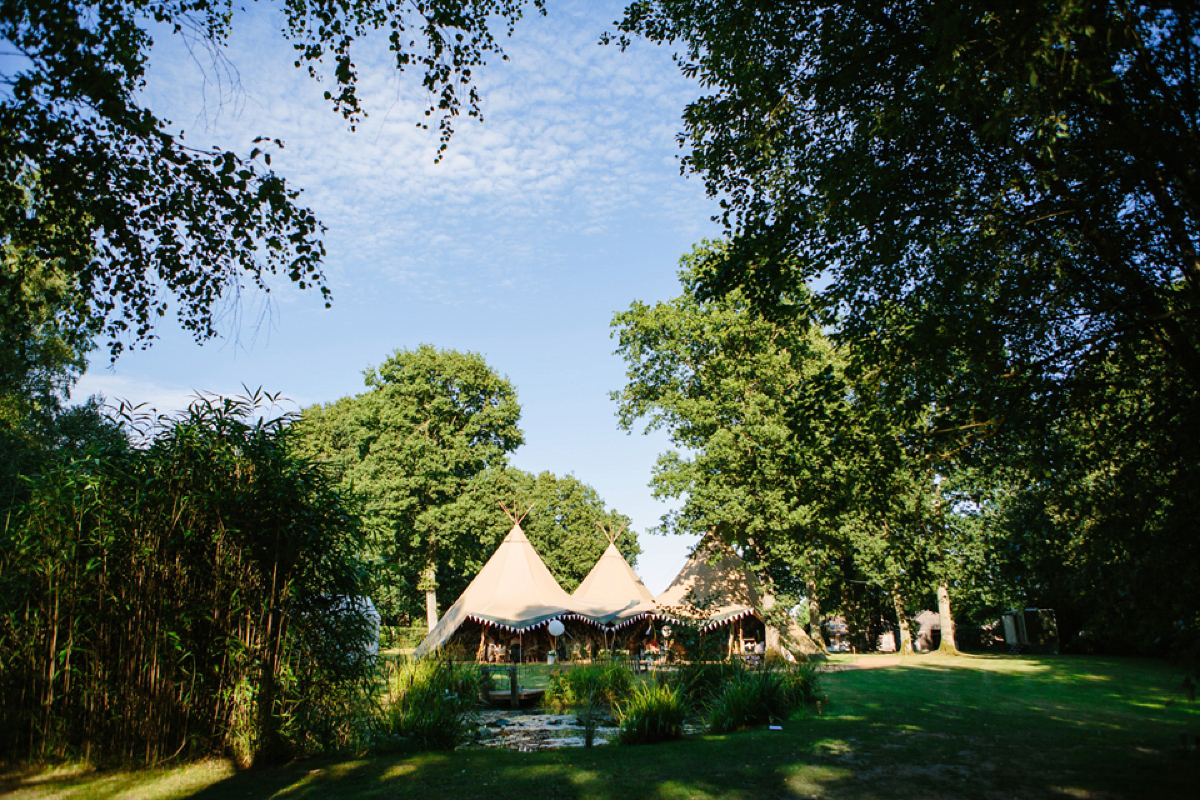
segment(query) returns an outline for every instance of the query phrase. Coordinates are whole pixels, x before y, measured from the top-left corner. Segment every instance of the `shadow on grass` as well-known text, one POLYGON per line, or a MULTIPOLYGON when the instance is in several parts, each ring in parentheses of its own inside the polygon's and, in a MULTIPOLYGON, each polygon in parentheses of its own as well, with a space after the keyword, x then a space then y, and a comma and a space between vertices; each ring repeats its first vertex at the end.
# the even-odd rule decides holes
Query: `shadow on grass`
POLYGON ((472 749, 452 753, 331 761, 315 760, 228 775, 200 789, 154 794, 122 785, 112 792, 77 794, 69 788, 53 797, 171 796, 215 800, 230 798, 400 798, 519 800, 709 799, 994 797, 999 798, 1168 798, 1196 796, 1200 767, 1194 739, 1178 738, 1199 734, 1197 703, 1166 705, 1176 675, 1160 665, 1090 660, 917 657, 898 666, 825 675, 823 685, 831 700, 823 716, 810 715, 785 724, 782 731, 757 730, 721 737, 699 737, 675 743, 637 747, 612 746, 533 753, 472 749))
POLYGON ((831 797, 835 798, 1010 797, 1187 797, 1197 777, 1193 758, 1188 764, 1150 748, 1130 750, 1121 764, 1110 763, 1100 772, 1054 759, 1039 759, 1027 747, 978 750, 975 743, 937 730, 915 730, 821 718, 790 723, 783 732, 760 731, 653 746, 532 753, 461 752, 454 755, 372 759, 340 763, 299 765, 240 774, 193 795, 201 800, 235 797, 320 798, 380 797, 529 799, 551 797, 566 800, 768 798, 831 797))

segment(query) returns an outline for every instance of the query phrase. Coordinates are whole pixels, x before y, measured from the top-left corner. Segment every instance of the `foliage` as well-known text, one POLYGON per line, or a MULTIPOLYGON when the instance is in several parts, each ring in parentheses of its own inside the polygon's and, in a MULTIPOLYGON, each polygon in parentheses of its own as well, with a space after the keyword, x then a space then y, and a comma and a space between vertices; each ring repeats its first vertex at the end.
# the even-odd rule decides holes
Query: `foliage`
POLYGON ((449 659, 427 658, 419 660, 407 660, 393 666, 388 678, 389 692, 382 716, 379 735, 376 745, 377 749, 450 750, 469 739, 475 728, 475 712, 481 688, 480 672, 471 665, 455 663, 449 659))
POLYGON ((396 571, 394 581, 408 593, 397 598, 389 613, 417 612, 416 594, 435 591, 437 571, 460 561, 478 545, 471 532, 448 526, 444 515, 477 476, 490 468, 504 463, 505 455, 520 446, 524 438, 518 426, 520 409, 513 386, 489 367, 481 356, 423 345, 415 350, 398 350, 378 367, 366 371, 367 393, 303 410, 299 424, 299 452, 326 464, 341 488, 363 498, 367 515, 377 521, 382 536, 377 546, 381 558, 396 571))
MULTIPOLYGON (((647 0, 630 4, 619 30, 681 47, 680 67, 706 90, 684 113, 685 168, 699 174, 722 203, 730 253, 699 278, 701 298, 733 293, 771 320, 790 315, 798 286, 817 286, 811 305, 836 344, 848 346, 846 370, 876 376, 881 405, 899 410, 942 476, 966 468, 977 486, 954 489, 1008 509, 981 526, 952 524, 934 529, 954 563, 930 563, 931 573, 993 603, 1003 593, 962 573, 964 562, 980 564, 978 543, 953 541, 953 534, 985 534, 1007 565, 1004 578, 1068 612, 1071 628, 1103 626, 1132 648, 1196 638, 1196 605, 1172 594, 1166 603, 1146 579, 1148 562, 1195 564, 1192 529, 1174 511, 1194 505, 1189 452, 1161 461, 1149 455, 1163 425, 1161 445, 1190 440, 1200 375, 1200 190, 1196 182, 1200 105, 1196 71, 1200 9, 1179 2, 961 2, 820 4, 799 0, 766 5, 735 0, 647 0), (1145 629, 1114 621, 1123 614, 1156 620, 1145 629), (1104 390, 1107 375, 1121 391, 1104 390)), ((1197 597, 1190 572, 1182 591, 1197 597)))
MULTIPOLYGON (((17 0, 0 9, 0 40, 10 52, 0 109, 0 239, 59 265, 81 301, 70 320, 77 330, 100 318, 114 357, 129 340, 150 341, 154 322, 175 299, 181 324, 200 340, 212 337, 224 304, 236 302, 246 283, 265 290, 269 276, 281 272, 302 289, 313 286, 330 299, 321 271, 323 227, 281 176, 270 169, 270 151, 283 143, 260 137, 249 153, 193 147, 173 124, 142 105, 141 91, 151 51, 151 28, 210 49, 219 62, 238 15, 228 3, 203 0, 156 3, 134 0, 96 4, 74 0, 49 4, 17 0)), ((451 134, 453 118, 463 112, 480 116, 474 73, 490 53, 501 54, 491 26, 512 27, 527 5, 523 0, 472 0, 408 3, 282 0, 279 4, 283 36, 294 45, 297 65, 327 83, 326 98, 353 125, 365 114, 357 95, 358 73, 350 52, 355 43, 376 32, 386 36, 397 70, 416 69, 431 98, 426 117, 438 117, 442 150, 451 134)))
POLYGON ((745 670, 744 664, 730 660, 697 661, 691 660, 680 664, 674 675, 674 681, 690 711, 701 712, 721 693, 723 687, 740 676, 745 670))
POLYGON ((784 720, 808 703, 815 702, 817 695, 817 673, 815 667, 807 664, 789 665, 767 663, 757 668, 740 670, 729 677, 712 698, 707 710, 708 726, 711 733, 726 733, 746 728, 784 720))
POLYGON ((1078 392, 1079 406, 1047 429, 1040 442, 1033 472, 996 471, 985 477, 976 522, 991 534, 1006 532, 994 554, 994 565, 1028 605, 1055 608, 1065 646, 1120 652, 1195 652, 1195 638, 1200 629, 1198 554, 1194 523, 1200 460, 1200 395, 1183 375, 1159 358, 1150 346, 1121 348, 1095 369, 1086 370, 1086 391, 1078 392), (1168 564, 1171 580, 1162 580, 1168 564))
POLYGON ((832 599, 826 606, 851 605, 846 595, 862 593, 852 587, 867 581, 875 594, 899 603, 927 592, 935 576, 955 570, 935 486, 929 431, 929 409, 915 403, 897 408, 886 401, 892 393, 886 375, 857 368, 854 347, 832 343, 810 314, 811 294, 799 288, 783 300, 774 316, 757 315, 741 289, 706 299, 700 288, 701 280, 727 263, 733 244, 704 242, 681 260, 682 297, 650 306, 638 302, 613 318, 629 382, 616 396, 622 426, 628 429, 643 418, 649 428, 664 427, 680 450, 660 456, 652 481, 656 495, 682 498, 682 507, 664 520, 664 530, 691 533, 712 532, 737 547, 772 593, 832 599))
POLYGON ((85 365, 85 355, 92 347, 91 340, 95 326, 85 321, 83 325, 73 324, 74 318, 87 315, 79 307, 83 300, 60 262, 48 262, 0 237, 0 426, 5 431, 14 431, 30 424, 45 425, 54 414, 85 365))
POLYGON ((683 736, 683 725, 687 715, 687 708, 679 689, 670 684, 638 684, 629 696, 628 700, 618 706, 617 713, 619 726, 618 741, 622 744, 647 744, 678 739, 683 736))
POLYGON ((156 761, 175 755, 190 757, 233 751, 246 760, 272 759, 335 740, 332 731, 315 735, 308 721, 322 716, 331 728, 354 726, 343 717, 359 714, 369 688, 370 660, 344 656, 361 648, 367 634, 366 621, 353 613, 332 613, 340 598, 361 595, 368 576, 357 556, 361 532, 320 470, 290 453, 288 419, 252 420, 267 395, 245 399, 200 399, 179 418, 143 418, 126 411, 124 419, 142 446, 99 436, 80 453, 48 463, 41 472, 26 477, 28 496, 11 510, 0 533, 0 751, 10 758, 81 757, 88 760, 156 761))
POLYGON ((839 335, 872 350, 870 361, 889 364, 924 394, 955 390, 951 419, 977 413, 975 434, 1044 402, 1048 391, 1071 383, 1079 364, 1097 363, 1120 341, 1145 341, 1199 381, 1196 251, 1199 222, 1196 189, 1197 79, 1192 69, 1200 10, 1173 2, 970 2, 820 4, 799 0, 763 6, 741 0, 631 3, 621 29, 682 46, 681 66, 709 91, 685 110, 686 162, 723 201, 725 221, 738 236, 737 253, 709 285, 713 290, 740 284, 766 308, 775 306, 797 282, 821 276, 829 286, 820 294, 826 309, 839 308, 839 335))
POLYGON ((543 699, 544 704, 549 708, 558 712, 568 709, 586 709, 600 705, 615 709, 630 695, 634 684, 634 676, 628 667, 619 663, 598 663, 560 669, 552 674, 543 699))
POLYGON ((86 321, 81 325, 73 319, 80 313, 81 298, 59 262, 44 260, 0 237, 0 451, 6 455, 0 462, 0 510, 26 493, 17 476, 37 471, 59 445, 59 439, 78 427, 85 417, 95 418, 94 403, 81 410, 63 411, 62 404, 84 367, 96 326, 86 321))

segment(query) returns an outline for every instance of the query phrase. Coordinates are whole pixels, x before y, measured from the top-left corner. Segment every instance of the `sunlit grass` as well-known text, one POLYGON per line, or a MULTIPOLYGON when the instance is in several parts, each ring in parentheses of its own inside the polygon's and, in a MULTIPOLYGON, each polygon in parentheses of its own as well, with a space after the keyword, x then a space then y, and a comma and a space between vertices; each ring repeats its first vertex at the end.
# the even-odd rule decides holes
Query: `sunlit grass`
POLYGON ((830 697, 820 716, 810 711, 783 724, 783 731, 759 730, 635 748, 616 746, 534 753, 470 749, 449 753, 313 762, 239 773, 215 763, 146 772, 6 774, 0 788, 15 798, 194 797, 210 800, 238 797, 317 798, 429 797, 438 800, 532 800, 536 798, 672 800, 745 800, 765 798, 1084 797, 1195 797, 1200 760, 1193 737, 1200 735, 1200 704, 1185 699, 1181 671, 1150 661, 1061 657, 1033 658, 921 655, 911 657, 837 656, 829 663, 846 669, 823 676, 820 690, 830 697))

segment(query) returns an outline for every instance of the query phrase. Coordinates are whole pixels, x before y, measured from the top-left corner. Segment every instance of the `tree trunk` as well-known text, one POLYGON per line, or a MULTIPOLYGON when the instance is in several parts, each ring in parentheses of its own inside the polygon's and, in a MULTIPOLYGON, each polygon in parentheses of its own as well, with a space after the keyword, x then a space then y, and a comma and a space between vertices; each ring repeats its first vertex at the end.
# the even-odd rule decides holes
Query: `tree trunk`
POLYGON ((821 630, 821 615, 820 606, 817 594, 815 581, 806 581, 806 590, 808 597, 808 609, 809 613, 808 628, 809 636, 821 651, 825 652, 827 648, 821 630))
POLYGON ((420 588, 424 590, 425 595, 427 626, 431 631, 438 621, 438 610, 436 592, 436 565, 431 557, 427 562, 423 572, 420 588))
POLYGON ((773 617, 772 613, 777 603, 772 592, 763 596, 763 613, 765 625, 764 645, 766 653, 781 654, 783 649, 780 629, 767 620, 773 617))
POLYGON ((939 652, 954 654, 959 652, 956 645, 955 633, 947 582, 943 580, 938 585, 937 589, 938 609, 940 621, 941 637, 939 652))
POLYGON ((898 644, 898 652, 902 655, 912 655, 914 652, 912 642, 912 637, 906 610, 902 599, 898 591, 893 591, 892 596, 894 606, 900 632, 900 641, 898 644))
MULTIPOLYGON (((782 654, 782 642, 780 629, 771 622, 778 617, 774 612, 776 605, 776 601, 774 593, 774 582, 767 571, 759 572, 759 578, 762 588, 762 606, 760 610, 764 626, 764 653, 782 654)), ((760 564, 764 564, 767 559, 766 554, 758 547, 753 538, 748 541, 748 547, 752 548, 755 554, 756 561, 760 564)))

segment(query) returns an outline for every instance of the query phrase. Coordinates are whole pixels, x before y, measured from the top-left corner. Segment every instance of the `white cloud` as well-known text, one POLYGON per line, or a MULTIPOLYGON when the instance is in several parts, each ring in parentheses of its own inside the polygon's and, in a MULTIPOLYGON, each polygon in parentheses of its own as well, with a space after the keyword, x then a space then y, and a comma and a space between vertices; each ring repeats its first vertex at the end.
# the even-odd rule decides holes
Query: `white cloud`
POLYGON ((645 488, 656 447, 616 433, 606 393, 623 380, 606 327, 611 314, 636 298, 652 301, 676 294, 675 261, 692 242, 715 231, 701 183, 679 177, 675 136, 684 104, 699 92, 683 80, 664 49, 636 46, 627 52, 596 45, 597 36, 622 10, 621 1, 558 0, 545 18, 528 16, 505 47, 511 58, 478 70, 485 123, 460 117, 446 157, 436 165, 437 133, 416 128, 428 100, 414 72, 397 76, 382 42, 369 42, 357 51, 361 97, 370 114, 354 134, 321 96, 325 88, 291 66, 294 54, 279 36, 277 13, 257 4, 237 16, 228 55, 240 72, 243 90, 221 104, 169 32, 163 32, 152 60, 146 96, 152 106, 183 125, 193 146, 215 144, 247 152, 255 135, 283 138, 285 145, 272 162, 328 226, 326 271, 335 307, 325 312, 317 296, 276 279, 268 326, 254 331, 260 306, 243 307, 243 345, 194 347, 185 337, 168 335, 149 353, 123 357, 115 371, 86 374, 75 396, 97 391, 166 409, 183 408, 197 389, 242 393, 242 383, 283 391, 303 405, 362 391, 361 370, 396 349, 424 342, 482 352, 500 372, 512 372, 524 407, 530 454, 520 456, 523 468, 575 473, 645 530, 664 509, 645 488))

